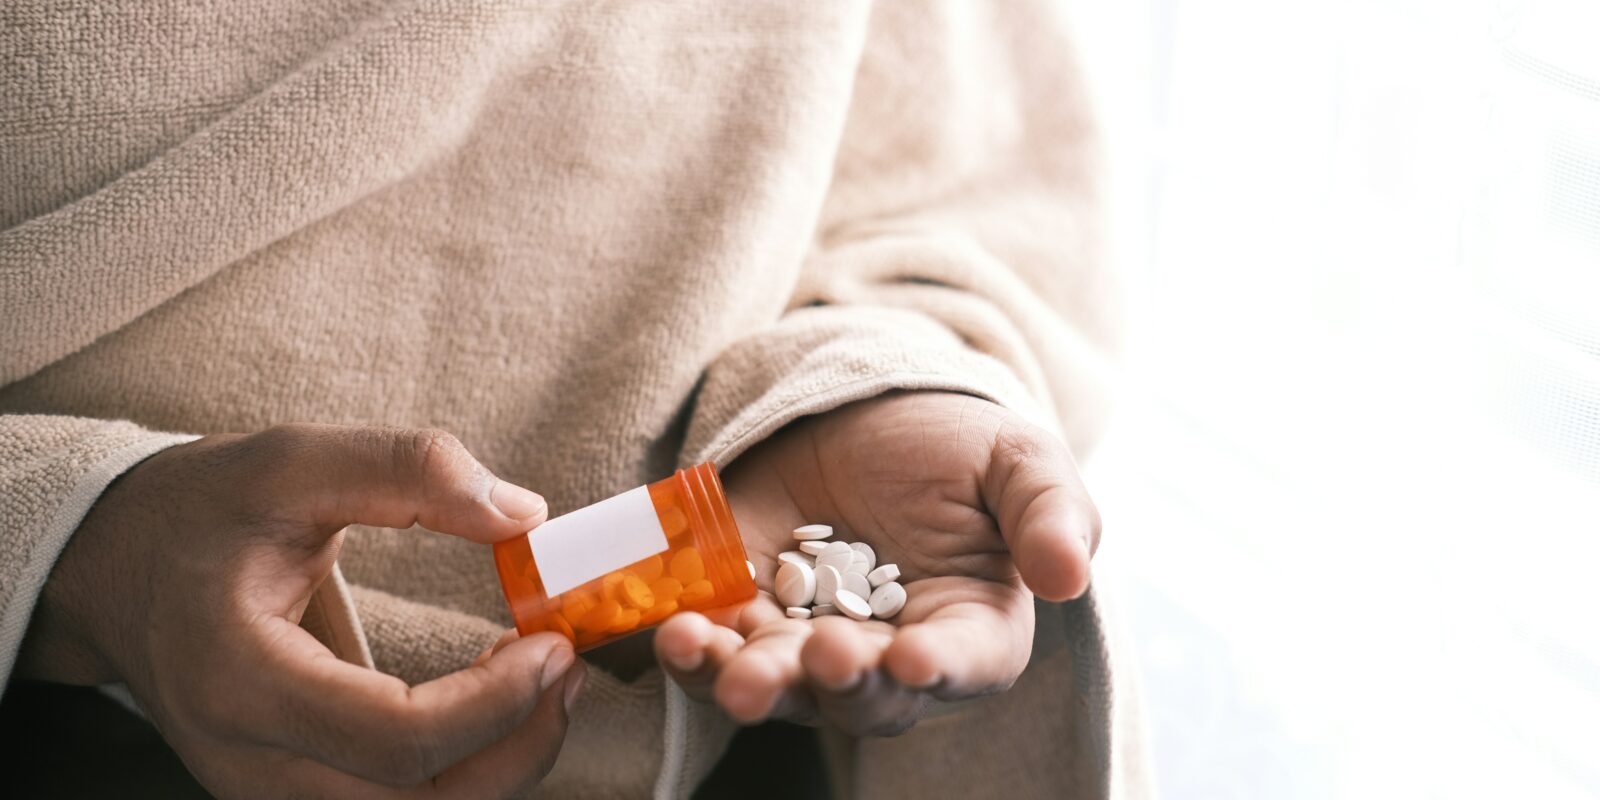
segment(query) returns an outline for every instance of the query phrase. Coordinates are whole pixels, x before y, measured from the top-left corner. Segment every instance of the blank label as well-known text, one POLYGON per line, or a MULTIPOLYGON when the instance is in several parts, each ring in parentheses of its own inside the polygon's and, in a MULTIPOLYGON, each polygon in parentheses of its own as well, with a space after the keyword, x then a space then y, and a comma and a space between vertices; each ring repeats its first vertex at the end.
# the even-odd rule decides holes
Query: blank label
POLYGON ((668 544, 646 487, 642 486, 550 520, 533 529, 528 535, 534 561, 548 596, 556 596, 584 583, 667 549, 668 544))

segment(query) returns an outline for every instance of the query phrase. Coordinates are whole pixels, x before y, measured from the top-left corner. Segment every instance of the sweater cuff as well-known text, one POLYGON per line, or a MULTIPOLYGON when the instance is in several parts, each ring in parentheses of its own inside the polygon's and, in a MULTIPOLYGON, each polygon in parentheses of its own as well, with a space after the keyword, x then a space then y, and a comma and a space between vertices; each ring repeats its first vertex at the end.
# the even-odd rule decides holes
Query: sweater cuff
POLYGON ((684 465, 710 461, 722 466, 792 421, 895 390, 934 390, 968 394, 1000 404, 1034 423, 1060 434, 1060 421, 1043 407, 1006 363, 970 348, 951 330, 922 314, 885 307, 823 307, 795 310, 771 330, 754 334, 723 353, 708 371, 680 459, 684 465))
POLYGON ((0 501, 6 534, 0 566, 8 574, 0 593, 0 686, 8 683, 37 600, 59 556, 87 513, 113 480, 147 458, 167 448, 195 440, 198 436, 149 432, 129 423, 46 417, 6 419, 0 447, 0 483, 6 497, 0 501))

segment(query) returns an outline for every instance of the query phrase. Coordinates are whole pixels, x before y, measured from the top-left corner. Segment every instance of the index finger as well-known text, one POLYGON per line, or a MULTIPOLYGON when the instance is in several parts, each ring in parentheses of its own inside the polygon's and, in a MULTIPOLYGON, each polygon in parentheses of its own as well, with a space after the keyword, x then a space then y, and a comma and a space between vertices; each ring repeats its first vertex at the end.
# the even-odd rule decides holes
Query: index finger
POLYGON ((546 519, 547 505, 540 495, 496 477, 452 435, 435 429, 366 428, 308 424, 279 425, 235 442, 260 467, 256 474, 275 490, 260 498, 274 515, 291 509, 329 533, 353 523, 401 529, 420 523, 428 529, 488 544, 523 534, 546 519))
POLYGON ((540 634, 515 640, 481 663, 413 687, 395 677, 340 661, 302 628, 275 617, 256 656, 255 684, 236 689, 234 720, 250 720, 251 728, 238 730, 239 735, 311 758, 343 772, 393 786, 411 785, 437 775, 451 765, 506 737, 532 713, 542 694, 557 683, 576 659, 569 642, 558 634, 540 634))

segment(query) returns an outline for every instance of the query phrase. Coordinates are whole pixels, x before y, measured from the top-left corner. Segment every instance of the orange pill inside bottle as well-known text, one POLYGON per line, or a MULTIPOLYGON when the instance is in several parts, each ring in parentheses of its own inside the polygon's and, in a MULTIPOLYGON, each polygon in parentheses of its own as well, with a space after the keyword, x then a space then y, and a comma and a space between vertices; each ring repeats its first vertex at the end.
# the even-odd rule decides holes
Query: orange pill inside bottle
POLYGON ((743 544, 715 466, 703 464, 676 472, 672 476, 550 520, 522 536, 495 544, 494 555, 500 580, 520 635, 552 630, 570 638, 581 652, 654 626, 680 610, 704 611, 754 599, 757 589, 748 571, 743 544))

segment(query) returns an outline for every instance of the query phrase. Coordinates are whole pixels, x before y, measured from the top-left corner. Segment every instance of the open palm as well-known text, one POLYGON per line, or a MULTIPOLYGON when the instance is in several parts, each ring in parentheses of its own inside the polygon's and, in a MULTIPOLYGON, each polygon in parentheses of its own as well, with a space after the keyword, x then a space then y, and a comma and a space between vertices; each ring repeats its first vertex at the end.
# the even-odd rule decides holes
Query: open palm
POLYGON ((892 734, 912 725, 932 701, 961 699, 1006 689, 1026 666, 1031 651, 1034 593, 1053 601, 1077 597, 1088 587, 1090 558, 1099 536, 1099 518, 1077 475, 1071 454, 1059 439, 1001 407, 977 398, 939 391, 890 394, 799 421, 733 462, 723 476, 763 593, 754 602, 711 619, 688 613, 671 619, 656 636, 656 651, 666 669, 694 697, 718 702, 732 717, 748 723, 774 717, 803 722, 827 722, 855 734, 892 734), (795 549, 792 528, 810 522, 832 524, 839 539, 869 543, 882 563, 898 563, 909 600, 900 615, 889 621, 856 622, 836 615, 804 621, 788 619, 770 593, 780 553, 795 549))

